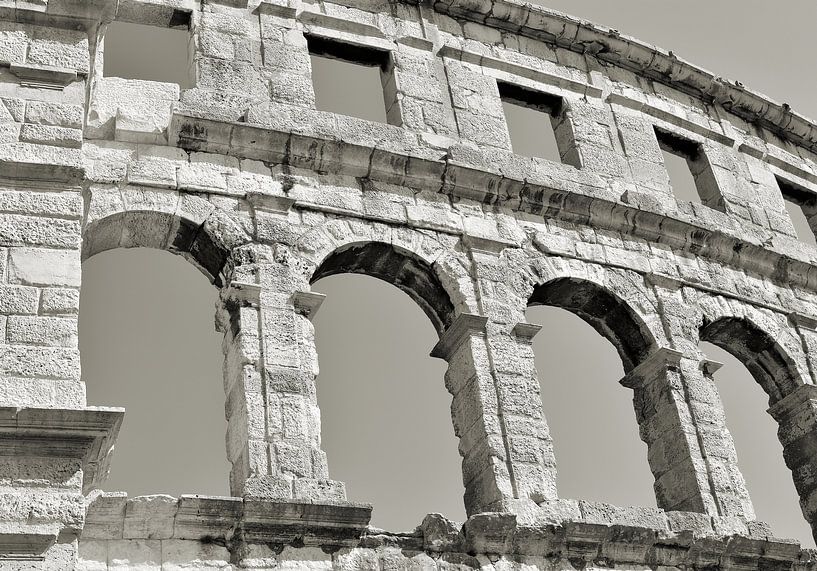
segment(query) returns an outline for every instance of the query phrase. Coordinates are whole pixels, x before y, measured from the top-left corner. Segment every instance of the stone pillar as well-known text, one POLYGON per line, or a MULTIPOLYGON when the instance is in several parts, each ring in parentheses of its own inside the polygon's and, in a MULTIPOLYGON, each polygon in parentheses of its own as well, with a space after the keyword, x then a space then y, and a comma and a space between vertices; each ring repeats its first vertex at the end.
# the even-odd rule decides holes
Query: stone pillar
POLYGON ((517 323, 508 333, 507 326, 488 322, 488 335, 492 372, 496 379, 497 392, 514 486, 515 498, 522 500, 530 499, 537 502, 558 500, 556 485, 556 462, 551 438, 543 410, 539 379, 535 366, 535 357, 531 343, 534 336, 541 330, 541 326, 523 322, 517 323))
POLYGON ((648 460, 655 479, 654 485, 658 506, 668 511, 687 511, 717 514, 702 456, 697 432, 686 401, 686 395, 681 370, 682 353, 668 348, 658 348, 621 380, 621 384, 634 390, 634 405, 641 437, 648 447, 648 460))
MULTIPOLYGON (((487 333, 495 328, 486 317, 465 313, 458 315, 442 336, 430 355, 447 360, 449 367, 445 376, 446 386, 453 397, 451 409, 455 432, 459 439, 459 450, 463 460, 463 476, 466 510, 469 515, 486 511, 513 511, 513 499, 530 498, 538 501, 555 498, 553 462, 543 460, 550 448, 549 436, 543 422, 537 384, 532 388, 529 375, 513 377, 510 371, 502 371, 509 386, 501 389, 502 381, 497 372, 487 333)), ((509 342, 519 343, 530 351, 529 338, 539 329, 535 326, 524 326, 516 333, 525 340, 519 341, 514 337, 509 342)))
POLYGON ((817 538, 817 386, 808 384, 800 386, 791 393, 777 402, 768 409, 769 414, 778 422, 778 437, 783 447, 784 460, 791 471, 795 486, 800 497, 800 503, 803 514, 811 526, 813 535, 817 538))
POLYGON ((755 520, 755 512, 742 474, 739 469, 737 455, 732 437, 727 427, 724 409, 713 376, 723 364, 707 359, 683 359, 681 366, 682 378, 686 394, 686 402, 696 431, 700 449, 706 468, 710 490, 714 503, 715 512, 706 512, 714 515, 738 517, 746 521, 755 520))
POLYGON ((451 411, 455 434, 459 439, 459 452, 463 459, 462 463, 465 507, 468 514, 497 510, 505 498, 514 498, 514 492, 507 457, 507 452, 500 415, 495 384, 490 372, 487 342, 485 335, 487 317, 464 313, 457 316, 431 352, 431 356, 444 359, 449 365, 445 375, 446 387, 453 397, 451 411))
POLYGON ((290 289, 284 284, 293 281, 289 268, 282 264, 265 264, 256 268, 260 283, 233 282, 222 294, 223 306, 220 323, 224 331, 226 410, 228 421, 228 456, 233 465, 231 476, 231 493, 240 496, 345 501, 344 483, 329 480, 325 453, 320 449, 320 417, 316 397, 317 356, 314 344, 314 330, 310 320, 322 300, 322 295, 290 289))

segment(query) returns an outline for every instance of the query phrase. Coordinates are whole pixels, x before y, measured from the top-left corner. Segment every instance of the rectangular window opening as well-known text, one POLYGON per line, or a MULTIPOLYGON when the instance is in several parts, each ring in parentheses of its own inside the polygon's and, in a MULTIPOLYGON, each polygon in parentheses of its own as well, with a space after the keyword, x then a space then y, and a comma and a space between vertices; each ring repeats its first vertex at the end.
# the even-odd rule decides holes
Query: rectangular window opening
POLYGON ((166 27, 115 21, 109 25, 105 34, 103 76, 171 83, 177 83, 183 90, 194 86, 192 70, 192 45, 189 28, 190 20, 190 12, 174 10, 166 27))
POLYGON ((784 202, 785 207, 792 221, 797 238, 801 241, 817 248, 817 239, 810 223, 817 213, 817 195, 802 187, 783 179, 776 177, 784 202))
POLYGON ((319 110, 355 117, 376 122, 401 125, 392 61, 388 51, 354 45, 314 36, 306 36, 311 60, 313 86, 315 93, 316 105, 319 110))
POLYGON ((703 154, 700 144, 659 128, 655 128, 656 137, 663 156, 673 193, 678 200, 686 201, 711 205, 711 189, 702 188, 703 177, 701 177, 707 169, 703 163, 703 154))
POLYGON ((562 98, 554 95, 527 89, 513 84, 497 82, 510 138, 513 152, 519 155, 542 158, 556 162, 562 162, 563 158, 557 138, 555 122, 562 114, 563 106, 562 98))

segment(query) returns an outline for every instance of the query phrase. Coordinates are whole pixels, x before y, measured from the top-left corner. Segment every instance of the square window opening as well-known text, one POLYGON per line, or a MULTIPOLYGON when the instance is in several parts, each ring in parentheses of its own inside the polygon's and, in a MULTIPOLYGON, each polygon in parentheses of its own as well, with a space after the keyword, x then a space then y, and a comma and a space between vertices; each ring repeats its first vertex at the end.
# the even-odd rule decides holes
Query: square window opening
POLYGON ((802 187, 776 176, 777 182, 784 200, 784 205, 792 221, 797 238, 801 241, 817 248, 817 239, 810 222, 817 214, 817 195, 802 187))
POLYGON ((108 26, 104 39, 103 76, 154 81, 178 84, 183 90, 194 86, 192 67, 192 45, 189 28, 191 13, 175 10, 166 27, 115 21, 108 26))
POLYGON ((376 122, 401 125, 392 61, 388 51, 354 45, 314 36, 306 36, 311 61, 313 86, 315 94, 316 107, 320 110, 345 115, 376 122))
POLYGON ((712 171, 707 162, 704 153, 700 144, 656 127, 655 134, 661 150, 673 193, 678 200, 698 203, 722 210, 722 205, 712 171))
MULTIPOLYGON (((527 89, 510 83, 497 82, 511 143, 511 147, 514 153, 525 156, 542 158, 557 162, 566 162, 560 148, 574 145, 559 145, 556 123, 562 117, 563 99, 557 96, 527 89)), ((565 126, 565 137, 573 138, 569 126, 565 126)))

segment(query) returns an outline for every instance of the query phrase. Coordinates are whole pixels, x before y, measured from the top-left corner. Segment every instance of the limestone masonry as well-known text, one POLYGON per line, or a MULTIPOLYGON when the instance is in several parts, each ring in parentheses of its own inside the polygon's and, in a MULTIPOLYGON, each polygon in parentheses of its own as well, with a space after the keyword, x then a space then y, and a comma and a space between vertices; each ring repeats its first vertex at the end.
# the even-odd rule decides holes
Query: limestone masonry
POLYGON ((817 529, 817 251, 797 240, 783 197, 798 204, 817 229, 817 125, 782 105, 619 32, 511 0, 0 0, 0 530, 0 570, 353 569, 704 569, 816 570, 817 556, 756 520, 711 374, 719 367, 698 350, 701 339, 718 344, 740 358, 767 393, 782 445, 807 519, 817 529), (124 410, 89 406, 80 373, 77 327, 82 260, 107 249, 139 246, 169 250, 198 267, 221 293, 216 323, 222 333, 231 496, 134 497, 100 492, 124 410), (440 334, 432 355, 446 361, 453 427, 459 439, 467 522, 458 525, 431 513, 413 533, 391 533, 367 527, 372 507, 348 501, 322 450, 315 384, 318 366, 311 319, 323 299, 309 285, 320 277, 343 272, 365 273, 394 284, 418 302, 440 334), (620 507, 558 496, 551 440, 543 413, 530 341, 539 327, 525 322, 525 308, 532 304, 555 305, 578 314, 616 346, 625 369, 660 508, 620 507), (174 84, 103 76, 104 40, 113 20, 177 29, 189 35, 191 75, 174 84), (380 67, 387 125, 316 110, 311 78, 310 52, 380 67), (561 162, 513 154, 501 101, 512 100, 550 114, 561 162), (661 152, 683 156, 695 180, 701 203, 676 200, 661 152))

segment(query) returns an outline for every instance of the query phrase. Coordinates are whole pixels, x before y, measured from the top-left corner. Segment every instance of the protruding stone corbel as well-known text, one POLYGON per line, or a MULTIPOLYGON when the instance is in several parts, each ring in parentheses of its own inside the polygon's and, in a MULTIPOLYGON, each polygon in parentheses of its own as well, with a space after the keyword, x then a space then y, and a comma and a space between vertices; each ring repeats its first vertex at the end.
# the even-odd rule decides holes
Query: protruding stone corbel
POLYGON ((396 40, 398 44, 402 44, 417 49, 432 52, 434 48, 433 42, 425 38, 407 35, 400 37, 396 40))
POLYGON ((326 298, 326 295, 316 292, 294 292, 292 299, 296 312, 305 316, 311 321, 326 298))
POLYGON ((541 331, 542 327, 541 325, 524 322, 519 322, 514 327, 511 332, 518 340, 530 344, 535 336, 541 331))
POLYGON ((813 331, 817 331, 817 318, 794 312, 793 312, 788 315, 790 323, 800 328, 807 329, 813 331))
POLYGON ((435 347, 431 351, 430 356, 447 360, 450 355, 468 338, 475 335, 485 336, 488 317, 467 313, 461 313, 455 319, 451 325, 444 331, 435 347))
POLYGON ((719 369, 723 367, 723 363, 707 358, 703 358, 700 363, 700 368, 706 377, 711 378, 719 369))
POLYGON ((795 390, 772 405, 767 411, 776 421, 781 422, 796 409, 810 401, 817 401, 817 385, 808 384, 799 386, 795 390))
POLYGON ((667 347, 663 347, 654 351, 643 361, 637 366, 627 373, 619 382, 624 386, 630 388, 637 388, 652 379, 660 372, 670 366, 678 367, 684 355, 679 351, 667 347))
POLYGON ((247 282, 233 281, 224 294, 225 299, 237 301, 245 305, 250 305, 255 307, 259 307, 261 303, 261 295, 262 289, 261 285, 247 282))
POLYGON ((77 80, 78 75, 76 70, 65 68, 45 65, 23 64, 11 64, 9 68, 11 73, 21 80, 21 84, 27 87, 38 88, 62 90, 65 86, 77 80))
POLYGON ((518 248, 520 245, 514 242, 491 238, 483 237, 478 237, 467 234, 463 236, 463 242, 473 251, 494 255, 498 255, 507 248, 518 248))
POLYGON ((261 0, 261 1, 256 10, 259 14, 267 14, 283 18, 292 19, 296 18, 298 2, 294 2, 290 0, 261 0))
POLYGON ((257 210, 283 215, 287 215, 294 204, 296 200, 287 196, 269 194, 257 192, 248 192, 246 196, 247 201, 257 210))

